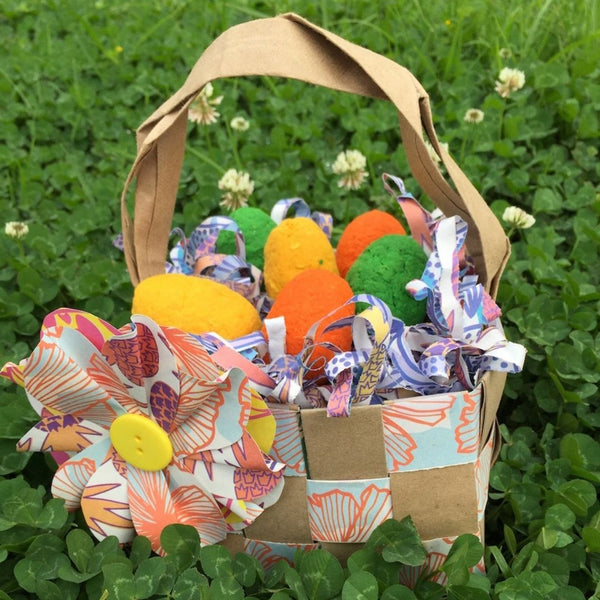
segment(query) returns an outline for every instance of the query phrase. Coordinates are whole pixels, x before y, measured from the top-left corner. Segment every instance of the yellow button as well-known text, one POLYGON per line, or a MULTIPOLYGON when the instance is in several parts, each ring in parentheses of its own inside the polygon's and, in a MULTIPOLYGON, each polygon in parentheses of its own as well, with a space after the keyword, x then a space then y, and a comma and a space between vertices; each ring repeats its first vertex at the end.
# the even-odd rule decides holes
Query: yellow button
POLYGON ((110 428, 110 439, 118 454, 126 461, 135 467, 149 471, 157 471, 166 467, 171 460, 173 451, 171 442, 166 432, 157 424, 148 417, 137 414, 125 414, 116 418, 110 428))

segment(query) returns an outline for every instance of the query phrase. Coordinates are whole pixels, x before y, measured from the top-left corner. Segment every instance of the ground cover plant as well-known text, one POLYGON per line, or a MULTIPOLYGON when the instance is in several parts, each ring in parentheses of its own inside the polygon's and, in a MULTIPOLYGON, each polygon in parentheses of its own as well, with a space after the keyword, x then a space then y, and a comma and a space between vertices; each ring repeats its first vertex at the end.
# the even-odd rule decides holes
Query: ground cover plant
MULTIPOLYGON (((106 2, 5 0, 0 11, 0 92, 4 100, 0 118, 0 209, 7 226, 0 240, 0 362, 28 356, 44 315, 61 305, 88 310, 115 324, 127 323, 132 290, 121 253, 110 244, 120 229, 118 196, 135 152, 134 129, 181 84, 202 49, 225 28, 248 19, 292 10, 325 27, 407 66, 429 91, 439 135, 500 218, 513 205, 536 219, 508 214, 505 223, 514 248, 498 296, 508 337, 529 348, 523 374, 509 378, 500 417, 504 446, 492 471, 486 525, 486 577, 467 574, 484 551, 472 536, 461 537, 443 566, 443 584, 422 577, 413 593, 398 582, 398 566, 422 562, 421 544, 409 520, 378 530, 365 550, 352 558, 345 570, 325 551, 299 557, 296 569, 282 565, 267 575, 249 556, 228 557, 218 548, 199 548, 198 536, 182 525, 164 531, 166 558, 151 556, 147 539, 138 537, 130 549, 119 549, 114 538, 95 544, 78 514, 71 515, 48 492, 54 464, 42 454, 15 453, 15 443, 36 419, 22 393, 2 383, 0 393, 0 598, 344 598, 497 598, 501 600, 600 598, 600 443, 600 399, 599 267, 600 165, 598 155, 600 96, 600 17, 598 4, 584 0, 535 0, 519 3, 486 1, 326 2, 246 1, 210 4, 183 0, 106 2)), ((370 207, 391 208, 379 182, 382 172, 398 174, 417 197, 421 193, 407 168, 392 106, 287 81, 253 78, 216 82, 203 114, 219 113, 212 124, 189 123, 188 147, 174 224, 189 230, 210 213, 220 213, 227 183, 218 184, 229 168, 248 173, 254 185, 249 202, 268 209, 279 197, 300 196, 342 223, 370 207), (356 191, 337 186, 336 157, 347 148, 361 151, 367 176, 356 191)))

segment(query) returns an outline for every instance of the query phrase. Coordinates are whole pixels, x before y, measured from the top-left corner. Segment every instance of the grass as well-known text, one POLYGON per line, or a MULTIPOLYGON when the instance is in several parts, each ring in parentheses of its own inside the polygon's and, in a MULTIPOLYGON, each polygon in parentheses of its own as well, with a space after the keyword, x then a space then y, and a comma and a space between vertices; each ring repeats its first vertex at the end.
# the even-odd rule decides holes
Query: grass
MULTIPOLYGON (((245 1, 213 4, 174 0, 138 2, 5 1, 0 12, 0 92, 4 100, 0 120, 0 209, 5 221, 24 221, 30 233, 20 241, 0 235, 0 361, 16 360, 29 354, 45 313, 62 305, 89 310, 118 325, 128 321, 132 290, 121 253, 110 243, 120 230, 119 193, 135 154, 134 129, 180 86, 202 50, 225 28, 250 19, 291 11, 408 67, 430 93, 437 132, 499 217, 507 205, 517 205, 536 217, 534 228, 512 232, 513 253, 498 295, 507 335, 529 348, 524 373, 509 379, 500 415, 504 445, 491 477, 491 501, 486 524, 488 594, 496 598, 600 598, 600 505, 596 499, 600 482, 600 399, 599 268, 600 165, 598 158, 600 99, 600 9, 597 2, 545 0, 512 3, 483 0, 372 2, 245 1), (526 87, 503 100, 494 90, 494 82, 503 66, 524 70, 526 87), (480 125, 467 125, 462 118, 470 107, 483 109, 486 118, 480 125)), ((217 182, 226 168, 243 166, 256 182, 253 204, 268 209, 281 197, 301 196, 314 208, 331 212, 338 224, 373 206, 390 208, 378 179, 383 171, 403 176, 409 190, 424 199, 406 164, 392 106, 280 79, 252 78, 215 82, 215 95, 223 95, 220 123, 203 129, 191 123, 174 224, 189 232, 207 215, 220 213, 217 182), (342 149, 357 148, 368 158, 369 183, 352 195, 339 188, 329 166, 342 149), (238 114, 252 122, 248 132, 238 133, 223 125, 238 114)), ((0 484, 23 474, 29 485, 48 487, 51 470, 40 457, 14 453, 14 442, 24 433, 23 398, 4 384, 0 401, 0 484)), ((25 598, 10 569, 0 569, 0 597, 25 598)), ((12 568, 26 552, 24 540, 16 540, 2 559, 12 568)))

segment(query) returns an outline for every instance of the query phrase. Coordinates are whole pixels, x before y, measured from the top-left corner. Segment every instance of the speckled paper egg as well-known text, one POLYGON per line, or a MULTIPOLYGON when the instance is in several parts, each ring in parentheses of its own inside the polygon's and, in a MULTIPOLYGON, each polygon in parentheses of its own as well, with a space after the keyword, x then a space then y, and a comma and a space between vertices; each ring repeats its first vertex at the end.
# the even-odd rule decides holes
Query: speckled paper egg
POLYGON ((215 332, 226 339, 233 339, 261 329, 262 324, 258 312, 249 301, 223 284, 204 278, 181 274, 161 274, 144 279, 134 290, 132 313, 146 315, 162 326, 171 326, 193 334, 215 332))
MULTIPOLYGON (((263 211, 257 208, 251 207, 242 207, 232 212, 230 216, 237 224, 240 228, 244 236, 246 248, 246 257, 247 261, 262 270, 264 267, 264 262, 263 249, 270 232, 276 227, 275 221, 263 211)), ((217 244, 217 252, 224 254, 235 254, 236 250, 234 232, 226 230, 220 233, 217 244)))
POLYGON ((311 269, 324 269, 333 273, 338 274, 334 251, 327 237, 315 222, 306 217, 286 218, 276 227, 270 233, 264 249, 264 274, 266 290, 270 297, 276 299, 285 285, 301 272, 311 269))

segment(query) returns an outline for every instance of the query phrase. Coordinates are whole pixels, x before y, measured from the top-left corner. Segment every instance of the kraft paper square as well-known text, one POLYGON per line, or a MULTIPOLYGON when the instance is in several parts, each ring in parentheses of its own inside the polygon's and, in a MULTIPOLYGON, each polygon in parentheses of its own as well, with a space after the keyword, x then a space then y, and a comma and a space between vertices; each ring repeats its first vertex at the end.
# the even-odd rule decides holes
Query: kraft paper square
POLYGON ((313 409, 300 411, 305 442, 309 475, 311 479, 326 480, 370 479, 386 477, 388 473, 386 462, 382 419, 380 405, 352 407, 350 417, 328 417, 325 409, 313 409))
POLYGON ((302 477, 286 477, 281 497, 277 502, 261 515, 249 526, 245 530, 246 537, 251 539, 266 540, 274 542, 297 543, 312 543, 313 541, 309 526, 306 496, 306 479, 302 477))
POLYGON ((410 514, 423 540, 448 537, 465 533, 474 533, 478 531, 477 495, 474 464, 468 464, 435 469, 391 474, 390 479, 394 518, 400 520, 410 514))

